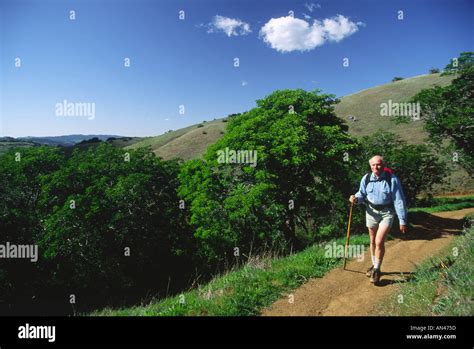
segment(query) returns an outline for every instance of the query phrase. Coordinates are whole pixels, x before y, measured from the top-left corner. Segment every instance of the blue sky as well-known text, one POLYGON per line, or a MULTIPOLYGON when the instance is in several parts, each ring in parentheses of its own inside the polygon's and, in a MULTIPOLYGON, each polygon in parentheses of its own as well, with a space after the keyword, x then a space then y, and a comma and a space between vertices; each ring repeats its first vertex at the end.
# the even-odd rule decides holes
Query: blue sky
POLYGON ((75 134, 111 134, 135 136, 154 136, 169 130, 251 109, 257 100, 277 89, 291 88, 316 89, 342 96, 388 82, 395 76, 408 77, 427 73, 431 67, 442 68, 462 51, 473 51, 474 2, 457 0, 377 1, 309 1, 147 0, 27 0, 0 0, 1 70, 0 80, 1 102, 0 136, 37 136, 75 134), (95 109, 94 119, 78 115, 60 116, 55 106, 65 100, 74 103, 94 103, 95 109), (349 58, 349 67, 343 67, 344 57, 349 58), (124 67, 124 60, 130 57, 130 67, 124 67), (184 10, 184 21, 179 18, 179 10, 184 10), (70 10, 75 11, 75 20, 70 19, 70 10), (398 10, 403 11, 403 20, 398 19, 398 10), (239 58, 239 67, 234 67, 234 58, 239 58), (184 114, 179 113, 179 105, 184 105, 184 114))

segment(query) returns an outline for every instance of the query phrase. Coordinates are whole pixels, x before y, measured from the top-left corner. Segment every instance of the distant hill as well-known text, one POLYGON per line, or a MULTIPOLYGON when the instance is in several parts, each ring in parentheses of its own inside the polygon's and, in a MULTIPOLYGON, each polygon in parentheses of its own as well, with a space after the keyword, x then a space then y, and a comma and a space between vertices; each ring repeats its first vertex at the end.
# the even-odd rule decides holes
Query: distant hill
POLYGON ((68 135, 64 136, 38 137, 22 137, 18 138, 8 137, 0 137, 0 156, 12 148, 16 148, 38 146, 44 145, 53 146, 59 146, 64 147, 67 154, 71 153, 74 148, 86 148, 90 146, 95 146, 101 142, 106 141, 120 148, 128 146, 143 139, 139 137, 128 137, 108 135, 68 135))
POLYGON ((40 144, 39 143, 35 143, 31 141, 26 141, 18 140, 12 137, 0 137, 0 156, 12 148, 18 148, 27 147, 40 146, 40 144))
POLYGON ((33 142, 41 144, 50 145, 72 146, 73 145, 81 142, 87 140, 94 138, 105 141, 109 138, 120 138, 123 136, 111 135, 88 135, 77 134, 73 135, 56 136, 36 137, 20 137, 15 139, 28 142, 33 142))

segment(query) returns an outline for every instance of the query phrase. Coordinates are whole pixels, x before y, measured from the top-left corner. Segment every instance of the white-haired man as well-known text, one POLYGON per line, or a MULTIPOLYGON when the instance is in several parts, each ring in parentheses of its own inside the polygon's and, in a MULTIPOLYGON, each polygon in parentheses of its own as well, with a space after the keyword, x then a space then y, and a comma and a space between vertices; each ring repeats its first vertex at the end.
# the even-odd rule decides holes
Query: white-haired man
POLYGON ((366 204, 366 226, 368 227, 370 238, 370 248, 372 260, 372 265, 367 271, 367 276, 370 277, 370 281, 376 285, 379 283, 381 275, 380 269, 385 252, 385 248, 384 243, 387 236, 393 223, 395 211, 399 219, 401 233, 406 233, 407 215, 407 211, 404 193, 400 181, 394 174, 384 170, 384 162, 383 157, 379 155, 375 155, 369 161, 370 166, 372 173, 365 174, 361 180, 359 191, 354 195, 350 195, 349 201, 352 203, 366 204))

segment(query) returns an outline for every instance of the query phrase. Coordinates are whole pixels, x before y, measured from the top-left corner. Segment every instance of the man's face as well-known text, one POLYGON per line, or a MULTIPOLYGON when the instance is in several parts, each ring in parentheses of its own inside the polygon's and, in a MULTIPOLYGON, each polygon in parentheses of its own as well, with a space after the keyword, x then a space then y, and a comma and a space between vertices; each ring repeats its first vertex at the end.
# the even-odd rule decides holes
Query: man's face
POLYGON ((383 163, 381 159, 377 158, 373 159, 370 161, 371 170, 374 174, 378 176, 382 173, 383 167, 383 163))

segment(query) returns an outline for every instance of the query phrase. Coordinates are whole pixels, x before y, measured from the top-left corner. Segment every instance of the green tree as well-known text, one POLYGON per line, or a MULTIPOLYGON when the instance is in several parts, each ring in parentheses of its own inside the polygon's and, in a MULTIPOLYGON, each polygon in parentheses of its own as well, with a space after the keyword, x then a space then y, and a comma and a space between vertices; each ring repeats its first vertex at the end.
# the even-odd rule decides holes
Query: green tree
POLYGON ((474 65, 474 52, 462 52, 458 58, 456 59, 452 59, 449 64, 447 64, 444 70, 443 75, 451 74, 456 73, 474 65))
MULTIPOLYGON (((38 202, 41 191, 41 181, 43 177, 52 173, 61 167, 65 160, 59 149, 45 146, 37 147, 12 149, 0 157, 0 244, 35 244, 37 236, 42 233, 42 221, 43 217, 38 209, 38 202)), ((32 263, 28 260, 3 259, 0 268, 0 299, 9 301, 13 298, 25 300, 37 295, 36 291, 42 278, 39 274, 38 263, 32 263)))
MULTIPOLYGON (((444 87, 437 86, 433 88, 423 90, 412 98, 410 102, 420 103, 421 113, 421 117, 425 122, 425 127, 433 144, 439 147, 445 146, 444 139, 449 140, 452 149, 455 153, 453 159, 458 160, 460 165, 463 166, 470 175, 474 175, 474 65, 465 57, 469 56, 461 54, 460 63, 462 58, 465 58, 458 71, 458 77, 452 81, 451 85, 444 87)), ((408 122, 408 117, 398 117, 398 122, 408 122)), ((469 57, 473 58, 470 52, 469 57)))
POLYGON ((189 162, 183 167, 180 176, 180 196, 190 203, 189 220, 196 230, 195 234, 201 244, 201 248, 210 260, 224 260, 233 254, 235 246, 246 253, 268 247, 275 249, 298 248, 315 239, 318 231, 330 224, 336 225, 342 222, 341 212, 346 215, 346 196, 351 186, 348 174, 351 158, 349 154, 357 149, 357 144, 347 135, 347 127, 342 120, 335 116, 333 106, 337 101, 333 96, 322 94, 318 91, 308 92, 300 89, 277 91, 257 102, 258 106, 243 114, 230 119, 225 136, 209 148, 203 159, 189 162), (219 152, 227 149, 231 151, 255 151, 257 155, 257 166, 242 163, 219 163, 219 152))
POLYGON ((165 292, 170 277, 185 279, 184 271, 189 268, 181 257, 188 246, 184 246, 186 228, 179 209, 176 190, 179 165, 175 162, 163 162, 147 149, 140 149, 127 152, 105 143, 87 150, 76 150, 65 166, 44 178, 40 204, 43 211, 48 214, 44 222, 44 232, 38 241, 47 263, 46 268, 49 272, 50 288, 74 289, 84 293, 91 299, 121 301, 126 293, 130 298, 143 296, 149 290, 165 292))

